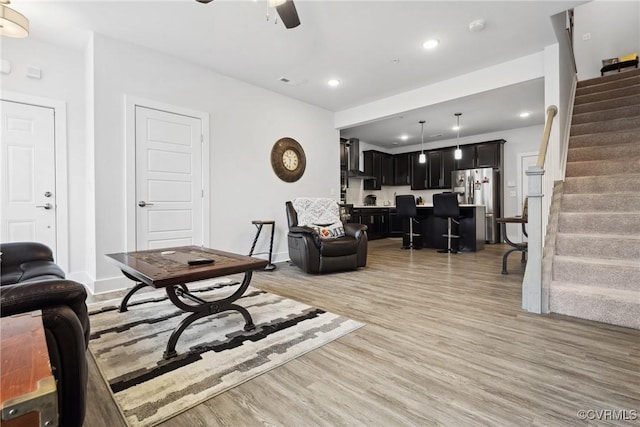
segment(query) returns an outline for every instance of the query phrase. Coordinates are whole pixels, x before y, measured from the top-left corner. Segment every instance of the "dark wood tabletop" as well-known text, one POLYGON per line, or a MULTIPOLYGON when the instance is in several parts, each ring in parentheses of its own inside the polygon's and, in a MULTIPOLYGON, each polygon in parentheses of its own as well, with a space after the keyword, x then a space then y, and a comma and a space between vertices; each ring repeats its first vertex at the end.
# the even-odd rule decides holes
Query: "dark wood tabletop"
POLYGON ((496 221, 498 223, 520 223, 520 224, 529 222, 527 217, 506 217, 504 218, 497 218, 496 221))
POLYGON ((123 271, 144 283, 155 288, 160 288, 234 274, 263 269, 269 261, 243 255, 197 246, 178 247, 110 254, 106 255, 108 259, 114 263, 123 271), (189 265, 187 261, 201 258, 212 259, 213 264, 189 265))

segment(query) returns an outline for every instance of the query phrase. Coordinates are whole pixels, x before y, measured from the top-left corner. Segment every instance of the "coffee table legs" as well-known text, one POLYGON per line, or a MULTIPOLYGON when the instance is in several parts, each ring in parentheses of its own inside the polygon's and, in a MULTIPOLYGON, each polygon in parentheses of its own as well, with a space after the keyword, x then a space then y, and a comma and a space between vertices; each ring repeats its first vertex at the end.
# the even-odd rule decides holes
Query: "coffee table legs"
POLYGON ((178 340, 181 335, 188 326, 197 320, 203 317, 231 310, 238 311, 243 317, 245 321, 244 330, 248 331, 256 328, 249 313, 245 308, 232 303, 242 296, 248 287, 252 277, 252 272, 245 272, 243 281, 240 287, 230 296, 223 299, 212 301, 205 301, 177 286, 167 286, 166 291, 169 298, 174 305, 184 311, 192 313, 181 321, 174 330, 169 338, 166 349, 164 353, 164 358, 169 359, 178 355, 175 349, 178 340), (190 300, 196 304, 187 304, 182 298, 190 300))

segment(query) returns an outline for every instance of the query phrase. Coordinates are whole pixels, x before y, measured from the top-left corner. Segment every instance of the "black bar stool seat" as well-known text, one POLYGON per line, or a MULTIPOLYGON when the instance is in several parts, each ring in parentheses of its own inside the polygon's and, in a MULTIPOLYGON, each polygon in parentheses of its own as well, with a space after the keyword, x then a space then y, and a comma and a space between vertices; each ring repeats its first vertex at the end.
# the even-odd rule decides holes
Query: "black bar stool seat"
POLYGON ((268 258, 269 264, 263 269, 266 271, 271 271, 275 269, 276 265, 272 263, 272 259, 273 243, 275 231, 275 220, 253 220, 252 224, 256 226, 257 230, 256 234, 251 247, 250 251, 248 255, 251 256, 255 253, 253 253, 261 232, 264 225, 271 225, 270 246, 268 252, 261 252, 256 254, 264 254, 268 253, 269 257, 268 258))

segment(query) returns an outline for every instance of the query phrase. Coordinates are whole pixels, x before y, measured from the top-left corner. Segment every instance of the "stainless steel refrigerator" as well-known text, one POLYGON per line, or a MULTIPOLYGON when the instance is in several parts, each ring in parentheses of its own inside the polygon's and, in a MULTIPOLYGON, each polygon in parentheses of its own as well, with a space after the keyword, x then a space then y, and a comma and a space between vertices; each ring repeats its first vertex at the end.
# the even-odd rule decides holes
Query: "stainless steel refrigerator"
POLYGON ((495 220, 501 216, 501 206, 502 194, 501 190, 499 170, 491 168, 481 168, 477 169, 461 170, 452 172, 452 191, 458 194, 458 200, 460 204, 485 205, 485 235, 486 243, 497 243, 501 241, 500 236, 500 230, 495 220))

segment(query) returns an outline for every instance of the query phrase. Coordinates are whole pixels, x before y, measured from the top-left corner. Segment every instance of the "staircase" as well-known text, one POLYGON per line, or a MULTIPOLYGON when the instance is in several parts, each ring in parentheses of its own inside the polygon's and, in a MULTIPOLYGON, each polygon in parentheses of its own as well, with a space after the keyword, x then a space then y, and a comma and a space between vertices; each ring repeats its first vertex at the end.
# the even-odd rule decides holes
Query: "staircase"
POLYGON ((640 329, 640 69, 579 82, 576 93, 565 177, 557 213, 557 223, 551 228, 557 232, 552 240, 554 246, 551 261, 551 281, 549 285, 550 312, 628 327, 640 329))

